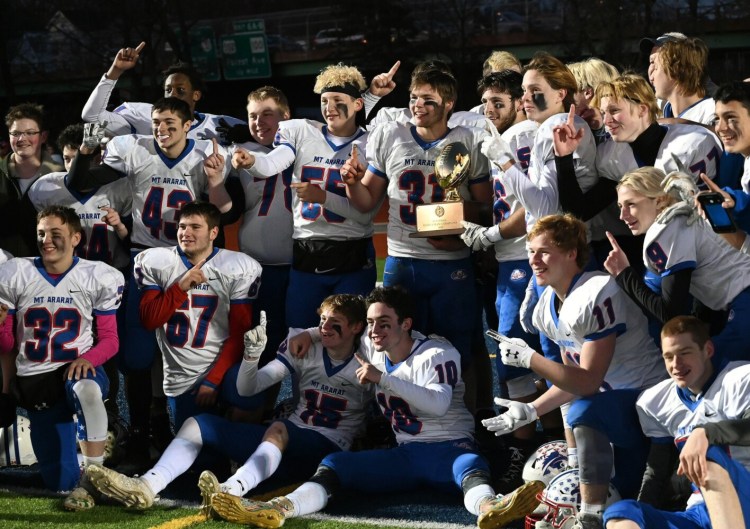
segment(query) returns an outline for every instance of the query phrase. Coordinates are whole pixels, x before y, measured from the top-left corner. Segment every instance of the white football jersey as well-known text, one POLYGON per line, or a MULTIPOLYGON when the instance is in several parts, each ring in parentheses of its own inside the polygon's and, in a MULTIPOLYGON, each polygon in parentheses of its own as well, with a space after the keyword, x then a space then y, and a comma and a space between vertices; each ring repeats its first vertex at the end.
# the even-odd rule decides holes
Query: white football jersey
MULTIPOLYGON (((700 173, 705 173, 712 179, 717 176, 718 166, 722 153, 722 147, 716 135, 711 132, 704 127, 697 125, 674 124, 676 125, 660 125, 668 130, 659 148, 654 166, 663 170, 666 174, 680 169, 672 157, 676 156, 695 178, 697 183, 701 182, 699 177, 700 173)), ((597 150, 597 169, 599 176, 619 182, 626 173, 645 165, 645 163, 636 159, 629 143, 625 142, 616 142, 611 139, 600 144, 597 150)))
MULTIPOLYGON (((368 130, 372 131, 377 126, 381 124, 390 122, 407 123, 413 123, 413 116, 409 108, 383 107, 378 112, 374 118, 368 124, 368 130)), ((459 126, 486 128, 488 121, 484 116, 483 112, 465 111, 452 112, 447 125, 452 128, 459 126)), ((488 126, 492 126, 491 121, 488 126)))
POLYGON ((381 385, 376 385, 376 398, 383 414, 390 423, 399 444, 411 442, 435 442, 469 438, 473 438, 474 420, 464 404, 464 395, 465 389, 461 373, 461 362, 459 353, 448 341, 438 338, 428 338, 415 331, 411 332, 414 342, 410 356, 400 363, 393 365, 383 352, 376 351, 367 337, 363 338, 367 351, 367 358, 372 365, 383 373, 419 388, 426 388, 432 385, 450 386, 452 393, 450 405, 445 414, 440 416, 423 411, 418 399, 410 399, 406 396, 385 388, 381 385))
MULTIPOLYGON (((293 177, 293 182, 319 182, 322 189, 342 197, 346 196, 345 186, 340 175, 340 169, 350 156, 352 147, 356 145, 359 159, 364 161, 366 157, 367 131, 360 129, 354 140, 338 146, 333 143, 325 125, 315 121, 304 119, 281 121, 274 144, 275 147, 284 146, 291 149, 295 154, 293 177)), ((324 238, 334 240, 352 240, 371 237, 374 231, 372 221, 376 210, 365 216, 365 223, 337 214, 321 205, 302 201, 298 198, 296 193, 292 193, 292 208, 294 220, 294 239, 315 238, 324 238)))
MULTIPOLYGON (((534 120, 525 120, 508 128, 501 136, 509 145, 519 166, 526 172, 528 167, 535 136, 539 126, 534 120)), ((492 162, 490 168, 493 184, 494 200, 493 205, 494 223, 507 218, 518 209, 523 207, 518 199, 513 193, 511 187, 504 183, 505 173, 492 162)), ((526 245, 526 236, 522 235, 516 238, 499 240, 494 245, 496 259, 500 262, 526 260, 528 256, 526 245)))
MULTIPOLYGON (((567 123, 568 113, 559 113, 550 117, 540 125, 534 139, 534 143, 531 149, 527 174, 515 167, 506 172, 506 181, 511 190, 519 199, 526 210, 527 231, 535 224, 536 220, 546 215, 561 213, 554 156, 553 130, 556 126, 567 123)), ((573 155, 577 180, 584 193, 595 184, 598 178, 595 167, 596 153, 595 140, 586 122, 579 116, 575 116, 575 127, 584 131, 583 138, 573 155)))
MULTIPOLYGON (((144 135, 152 135, 152 104, 140 102, 123 103, 111 112, 106 110, 111 93, 117 81, 108 79, 104 76, 94 89, 84 107, 82 114, 83 120, 87 122, 107 122, 106 131, 113 136, 117 136, 133 134, 144 135)), ((228 145, 232 142, 218 130, 222 126, 218 123, 223 119, 230 126, 241 124, 247 126, 246 122, 236 118, 221 115, 205 114, 194 112, 194 118, 187 136, 192 139, 207 140, 215 138, 223 145, 228 145)))
POLYGON ((0 264, 1 264, 7 261, 12 258, 13 258, 13 255, 6 251, 2 249, 0 249, 0 264))
MULTIPOLYGON (((165 156, 152 136, 117 136, 107 143, 103 163, 120 172, 128 178, 132 192, 133 230, 131 237, 132 242, 143 247, 167 247, 176 244, 177 234, 176 213, 184 204, 200 198, 207 188, 207 180, 202 163, 213 151, 213 143, 207 140, 188 140, 187 145, 178 158, 170 159, 165 156)), ((220 148, 226 160, 231 158, 225 148, 220 148)), ((232 164, 226 163, 224 177, 228 174, 232 164)))
POLYGON ((124 277, 118 270, 100 261, 89 261, 75 257, 73 264, 65 273, 53 279, 46 271, 40 258, 14 258, 0 265, 0 302, 8 306, 10 314, 15 314, 16 323, 15 338, 19 353, 16 362, 18 376, 28 376, 53 371, 63 364, 69 363, 88 351, 95 344, 94 333, 94 316, 99 315, 114 315, 120 305, 124 284, 124 277))
POLYGON ((469 249, 457 251, 436 250, 425 238, 409 238, 410 234, 416 231, 416 205, 443 201, 445 191, 440 187, 434 172, 435 162, 443 147, 453 142, 461 142, 470 150, 470 176, 457 188, 462 198, 471 199, 469 183, 487 180, 489 172, 487 159, 480 151, 481 139, 489 134, 482 129, 458 127, 450 129, 446 135, 432 142, 425 142, 417 135, 415 125, 387 122, 373 130, 368 141, 368 169, 376 175, 387 180, 387 195, 389 202, 389 216, 387 230, 388 256, 441 260, 454 260, 469 256, 469 249))
POLYGON ((71 207, 78 215, 83 229, 81 242, 76 248, 76 255, 84 259, 102 261, 122 270, 129 265, 129 253, 125 248, 113 228, 101 219, 107 214, 99 208, 103 206, 109 207, 117 211, 122 218, 132 214, 132 194, 129 182, 124 179, 102 186, 87 194, 77 192, 67 187, 67 172, 54 172, 42 176, 33 183, 27 194, 38 212, 51 204, 71 207))
MULTIPOLYGON (((260 283, 261 267, 254 259, 242 253, 216 248, 212 255, 201 268, 208 281, 193 288, 188 292, 188 299, 175 312, 166 324, 156 330, 157 341, 163 354, 164 391, 167 396, 179 396, 204 377, 218 356, 224 343, 229 336, 229 313, 231 304, 246 304, 256 297, 260 283)), ((140 288, 164 291, 181 278, 193 266, 178 247, 149 249, 136 254, 134 266, 134 276, 140 288)))
MULTIPOLYGON (((646 436, 653 438, 673 437, 680 448, 697 425, 728 420, 744 419, 750 406, 750 365, 746 362, 731 362, 717 375, 708 388, 696 398, 689 391, 678 388, 672 379, 665 380, 643 392, 639 397, 636 404, 642 429, 646 436)), ((731 456, 750 471, 750 446, 726 445, 731 456)))
POLYGON ((649 387, 666 376, 660 353, 648 331, 648 322, 642 311, 618 285, 610 275, 602 272, 585 272, 576 277, 558 313, 556 306, 556 294, 552 288, 544 289, 534 310, 533 319, 534 326, 559 345, 562 354, 575 363, 579 363, 581 350, 585 342, 599 339, 612 333, 617 333, 614 353, 600 389, 604 391, 612 389, 635 389, 649 387))
POLYGON ((750 194, 750 157, 746 157, 744 162, 743 169, 743 174, 741 178, 741 182, 742 190, 746 193, 750 194))
MULTIPOLYGON (((292 237, 293 233, 292 202, 296 195, 290 187, 294 169, 290 167, 278 174, 267 178, 261 178, 250 175, 247 171, 238 171, 238 177, 241 182, 245 196, 244 213, 239 232, 239 246, 241 251, 258 260, 261 264, 276 265, 287 265, 292 263, 292 237)), ((249 142, 241 146, 251 152, 268 153, 270 149, 256 143, 249 142)))
MULTIPOLYGON (((314 342, 303 358, 298 358, 288 352, 286 339, 279 347, 277 358, 285 365, 296 381, 299 391, 299 400, 294 412, 288 419, 300 427, 314 429, 323 435, 343 450, 349 450, 353 440, 364 424, 366 408, 374 396, 374 386, 370 384, 360 384, 356 372, 360 365, 353 355, 343 362, 334 362, 329 356, 325 348, 320 342, 314 342)), ((290 338, 305 329, 290 329, 290 338)), ((362 345, 357 352, 364 355, 362 345)))
POLYGON ((685 268, 693 268, 689 291, 695 298, 713 310, 723 310, 741 292, 750 286, 750 256, 739 252, 717 235, 706 221, 698 220, 688 227, 685 216, 676 216, 667 224, 654 222, 645 235, 643 257, 647 268, 661 277, 685 268))

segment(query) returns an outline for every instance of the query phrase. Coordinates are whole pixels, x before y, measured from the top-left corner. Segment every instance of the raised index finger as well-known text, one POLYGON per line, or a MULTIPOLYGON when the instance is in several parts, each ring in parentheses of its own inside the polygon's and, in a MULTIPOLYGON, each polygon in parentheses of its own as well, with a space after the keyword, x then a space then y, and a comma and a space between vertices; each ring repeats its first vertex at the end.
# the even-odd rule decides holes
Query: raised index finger
POLYGON ((714 192, 721 192, 721 188, 710 178, 704 173, 700 173, 700 177, 702 181, 706 184, 709 189, 714 192))
POLYGON ((610 231, 605 231, 606 235, 613 249, 621 251, 621 249, 615 238, 610 231))
POLYGON ((568 125, 572 126, 574 125, 575 109, 575 105, 571 103, 570 109, 568 114, 567 123, 568 125))
POLYGON ((368 362, 366 360, 361 357, 359 353, 355 353, 354 356, 356 360, 361 364, 359 365, 364 365, 368 362))
POLYGON ((213 152, 213 154, 217 154, 219 153, 219 149, 217 140, 214 136, 214 138, 212 138, 213 152))
POLYGON ((390 68, 386 75, 390 81, 396 73, 400 66, 400 60, 395 61, 397 62, 390 68))
POLYGON ((147 42, 143 41, 135 48, 135 51, 138 55, 145 47, 147 42))
POLYGON ((203 259, 194 265, 193 269, 199 269, 206 263, 207 259, 208 258, 205 258, 203 259))
POLYGON ((356 163, 358 160, 358 149, 356 144, 354 145, 352 145, 351 156, 352 162, 356 163))

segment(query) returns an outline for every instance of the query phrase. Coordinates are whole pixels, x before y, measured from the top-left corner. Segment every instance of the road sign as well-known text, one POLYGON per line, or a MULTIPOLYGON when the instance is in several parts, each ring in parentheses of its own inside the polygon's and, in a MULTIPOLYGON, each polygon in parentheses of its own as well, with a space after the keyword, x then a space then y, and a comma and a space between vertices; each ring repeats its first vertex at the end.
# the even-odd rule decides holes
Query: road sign
POLYGON ((263 19, 249 19, 245 20, 232 21, 233 33, 249 33, 256 32, 265 33, 265 23, 263 19))
POLYGON ((221 46, 224 78, 228 80, 235 80, 271 77, 270 59, 265 34, 261 33, 238 33, 221 37, 221 46))
POLYGON ((220 69, 216 44, 216 37, 213 28, 209 26, 199 26, 190 29, 189 33, 190 39, 191 55, 194 67, 200 72, 206 81, 217 81, 221 80, 220 69))

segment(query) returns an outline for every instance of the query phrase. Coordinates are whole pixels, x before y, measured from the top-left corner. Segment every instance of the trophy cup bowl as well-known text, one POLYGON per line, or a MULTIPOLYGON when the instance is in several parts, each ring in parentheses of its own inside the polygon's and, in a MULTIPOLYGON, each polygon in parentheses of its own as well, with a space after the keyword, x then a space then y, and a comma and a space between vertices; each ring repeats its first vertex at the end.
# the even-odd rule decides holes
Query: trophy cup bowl
POLYGON ((441 150, 435 162, 435 175, 439 184, 445 191, 444 201, 417 205, 416 210, 416 231, 408 235, 412 238, 438 237, 461 234, 464 230, 461 221, 466 220, 478 223, 478 216, 482 205, 472 201, 464 201, 461 197, 458 189, 469 176, 471 165, 470 151, 463 143, 456 142, 445 145, 441 150))

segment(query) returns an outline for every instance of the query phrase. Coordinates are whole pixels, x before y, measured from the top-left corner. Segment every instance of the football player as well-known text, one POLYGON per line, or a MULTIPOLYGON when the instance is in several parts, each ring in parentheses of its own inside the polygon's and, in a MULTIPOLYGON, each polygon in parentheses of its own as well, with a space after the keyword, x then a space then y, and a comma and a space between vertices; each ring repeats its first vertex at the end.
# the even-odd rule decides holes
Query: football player
MULTIPOLYGON (((193 464, 203 446, 208 446, 244 464, 221 485, 209 470, 200 475, 199 486, 204 496, 205 513, 209 514, 210 497, 219 491, 240 497, 251 491, 261 482, 277 472, 284 482, 291 483, 307 478, 327 454, 349 449, 364 420, 366 408, 373 398, 373 384, 360 384, 357 375, 359 364, 354 358, 355 352, 366 353, 360 340, 366 324, 365 302, 361 297, 347 294, 338 294, 327 297, 320 306, 319 340, 303 359, 292 355, 286 340, 279 346, 277 358, 258 371, 258 361, 265 345, 264 320, 246 335, 244 357, 237 382, 239 395, 254 395, 289 376, 293 376, 300 399, 293 414, 287 419, 274 421, 267 428, 263 425, 232 422, 216 415, 202 414, 188 419, 155 467, 138 478, 130 478, 101 467, 89 467, 89 475, 98 490, 130 507, 146 508, 152 505, 156 495, 193 464)), ((303 330, 291 329, 289 339, 303 330)))
POLYGON ((654 292, 645 285, 641 276, 633 270, 627 257, 614 242, 613 249, 605 263, 606 268, 619 284, 642 308, 659 321, 665 322, 677 315, 687 314, 692 310, 693 298, 715 312, 728 309, 728 318, 720 332, 711 337, 719 353, 733 359, 750 359, 750 329, 747 324, 750 308, 750 258, 726 244, 697 213, 693 204, 694 185, 691 176, 680 172, 670 173, 668 180, 660 169, 645 167, 626 174, 618 185, 617 191, 622 220, 635 235, 645 234, 643 261, 649 271, 661 279, 660 292, 654 292), (733 280, 716 281, 728 277, 733 280))
POLYGON ((349 159, 342 169, 347 195, 355 207, 363 212, 375 212, 386 195, 389 201, 387 236, 388 250, 384 275, 384 286, 402 285, 417 299, 417 326, 429 333, 436 332, 448 338, 461 354, 465 368, 470 364, 472 334, 475 325, 476 293, 474 287, 474 274, 468 250, 458 236, 431 238, 410 238, 416 231, 416 207, 421 204, 442 201, 445 192, 435 178, 434 165, 442 149, 449 144, 461 141, 470 151, 471 164, 469 177, 457 188, 463 197, 490 204, 492 194, 486 160, 479 150, 481 138, 488 134, 483 130, 448 126, 448 119, 453 109, 457 95, 457 82, 453 76, 439 69, 418 67, 412 75, 409 108, 414 117, 414 124, 393 122, 384 123, 371 132, 368 142, 368 167, 357 159, 349 159))
MULTIPOLYGON (((106 123, 107 133, 111 136, 134 134, 150 135, 152 129, 152 105, 147 103, 131 102, 121 104, 113 111, 107 111, 109 100, 117 81, 123 73, 135 67, 140 55, 147 43, 142 42, 135 48, 128 47, 119 50, 111 66, 94 89, 81 112, 83 121, 89 123, 106 123)), ((180 62, 172 65, 163 72, 164 97, 175 97, 186 102, 190 109, 188 137, 195 139, 209 139, 216 138, 222 145, 249 140, 247 124, 241 120, 228 116, 198 113, 194 108, 205 92, 206 87, 199 73, 190 65, 180 62)))
POLYGON ((324 458, 313 477, 289 495, 275 498, 268 503, 249 501, 221 492, 211 496, 211 508, 221 517, 232 522, 279 528, 286 519, 313 513, 325 508, 331 494, 340 488, 368 493, 412 490, 425 485, 448 491, 463 490, 466 509, 477 516, 480 529, 501 527, 509 521, 524 516, 538 504, 535 496, 544 486, 542 482, 535 481, 498 500, 489 482, 489 466, 476 450, 473 438, 473 418, 464 405, 460 355, 448 342, 439 338, 428 338, 412 329, 415 313, 412 297, 400 287, 375 288, 367 299, 368 338, 364 339, 364 354, 355 357, 359 365, 356 373, 360 383, 375 384, 377 402, 395 433, 398 446, 387 449, 332 453, 324 458))
POLYGON ((705 324, 693 316, 679 316, 667 321, 661 332, 662 357, 670 378, 644 391, 637 401, 637 409, 643 431, 652 439, 648 464, 649 470, 644 479, 638 501, 627 500, 614 504, 605 511, 604 518, 608 529, 687 527, 710 529, 729 529, 750 524, 750 506, 747 492, 750 488, 750 454, 748 450, 747 425, 750 407, 750 366, 747 362, 715 363, 716 347, 709 338, 705 324), (671 454, 675 444, 680 451, 678 474, 686 476, 701 493, 691 495, 686 511, 668 512, 655 508, 673 471, 671 454))
MULTIPOLYGON (((83 142, 68 176, 68 185, 72 190, 83 191, 125 178, 130 185, 133 207, 133 227, 131 237, 131 262, 140 251, 148 248, 174 246, 177 241, 177 215, 181 206, 207 194, 210 199, 228 209, 229 198, 222 182, 230 164, 223 163, 228 153, 213 140, 196 140, 188 138, 192 114, 187 103, 175 97, 159 99, 152 108, 152 134, 148 136, 117 136, 108 142, 102 165, 92 166, 93 150, 99 145, 106 131, 97 124, 89 124, 83 142)), ((148 450, 149 419, 151 404, 151 371, 158 348, 154 333, 143 328, 139 316, 140 292, 135 281, 129 281, 125 311, 125 332, 122 337, 121 369, 129 374, 128 394, 134 452, 143 456, 148 450)), ((166 408, 163 397, 153 407, 159 415, 152 423, 159 425, 165 436, 170 436, 166 408)))
POLYGON ((340 170, 347 157, 358 151, 364 156, 368 132, 356 124, 357 113, 364 107, 361 93, 365 88, 365 80, 355 67, 340 64, 329 66, 318 75, 313 91, 320 95, 321 110, 325 123, 302 119, 288 120, 280 123, 273 150, 266 154, 252 153, 239 147, 231 160, 235 168, 249 170, 250 177, 271 178, 293 166, 291 207, 294 221, 292 261, 286 307, 286 321, 289 326, 303 328, 315 325, 313 315, 323 299, 333 293, 365 294, 371 290, 376 280, 374 257, 372 213, 363 214, 350 205, 346 198, 340 170))
MULTIPOLYGON (((599 529, 611 475, 614 467, 613 483, 623 496, 632 497, 637 493, 645 467, 648 443, 639 428, 634 403, 640 392, 663 378, 657 348, 647 331, 646 319, 641 310, 605 272, 583 272, 589 257, 585 224, 571 215, 550 215, 538 220, 528 235, 529 262, 539 285, 546 286, 534 311, 534 326, 557 343, 563 354, 563 363, 546 358, 517 338, 509 338, 500 342, 500 355, 505 364, 529 368, 553 384, 549 390, 529 404, 497 398, 496 403, 511 409, 497 417, 482 422, 488 429, 501 436, 534 421, 539 416, 570 402, 566 420, 575 437, 581 481, 582 515, 589 514, 597 520, 599 529), (618 421, 610 421, 613 414, 617 415, 618 421)), ((583 529, 597 526, 582 525, 583 529)))
POLYGON ((70 207, 52 206, 39 212, 37 227, 40 258, 14 258, 0 265, 0 303, 9 309, 2 327, 4 354, 8 353, 8 346, 17 348, 15 384, 19 405, 27 410, 30 421, 32 443, 45 485, 52 490, 73 490, 64 501, 64 507, 72 511, 93 508, 92 487, 81 475, 77 458, 76 433, 79 439, 85 465, 102 465, 104 458, 104 450, 107 433, 107 415, 103 400, 107 395, 109 384, 102 365, 118 351, 118 340, 115 316, 123 292, 124 278, 120 272, 103 262, 85 260, 74 256, 74 248, 81 239, 81 227, 78 215, 70 207))

